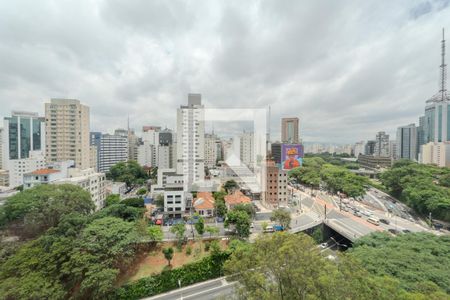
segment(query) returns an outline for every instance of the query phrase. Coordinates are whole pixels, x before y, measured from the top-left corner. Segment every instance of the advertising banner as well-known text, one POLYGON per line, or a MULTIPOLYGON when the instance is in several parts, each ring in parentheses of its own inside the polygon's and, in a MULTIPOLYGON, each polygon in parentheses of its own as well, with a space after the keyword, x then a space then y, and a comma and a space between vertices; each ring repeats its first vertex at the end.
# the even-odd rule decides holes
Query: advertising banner
POLYGON ((303 149, 303 145, 297 144, 282 144, 281 151, 281 161, 282 161, 281 165, 283 170, 289 170, 298 167, 300 167, 302 164, 304 153, 303 149))

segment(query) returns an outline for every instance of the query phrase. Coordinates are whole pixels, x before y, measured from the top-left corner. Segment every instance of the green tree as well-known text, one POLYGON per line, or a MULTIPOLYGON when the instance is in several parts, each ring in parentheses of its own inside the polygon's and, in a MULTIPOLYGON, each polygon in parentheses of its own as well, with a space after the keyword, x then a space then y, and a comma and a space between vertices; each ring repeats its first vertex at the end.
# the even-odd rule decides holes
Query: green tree
POLYGON ((271 221, 275 221, 277 222, 286 230, 290 228, 291 216, 289 212, 287 210, 283 209, 277 209, 272 212, 271 221))
POLYGON ((247 238, 250 234, 250 227, 251 221, 247 213, 243 211, 237 211, 231 210, 227 215, 227 217, 225 221, 225 227, 229 227, 229 225, 234 225, 236 230, 237 235, 241 238, 247 238))
POLYGON ((164 207, 164 195, 162 194, 158 194, 156 197, 154 204, 158 207, 164 207))
POLYGON ((141 198, 129 198, 122 200, 121 203, 127 206, 138 207, 143 208, 141 207, 145 207, 144 200, 141 198))
POLYGON ((160 226, 154 225, 150 225, 147 230, 148 236, 149 236, 151 241, 159 242, 162 241, 163 237, 163 232, 160 226))
POLYGON ((237 181, 235 181, 231 179, 231 180, 226 181, 223 186, 223 187, 227 193, 229 193, 237 189, 238 188, 239 188, 238 184, 235 182, 237 181))
POLYGON ((220 217, 225 218, 227 213, 227 209, 224 198, 227 194, 228 193, 224 192, 220 191, 222 192, 217 192, 213 193, 213 194, 215 201, 214 205, 215 207, 215 211, 216 215, 220 217))
POLYGON ((116 194, 111 194, 107 196, 105 200, 105 207, 107 207, 114 204, 118 204, 120 201, 120 195, 116 194))
POLYGON ((185 225, 180 223, 181 224, 176 224, 171 227, 170 230, 171 233, 175 234, 178 241, 178 247, 180 248, 182 243, 183 243, 185 233, 186 229, 185 225))
POLYGON ((203 218, 199 216, 197 222, 195 224, 195 228, 198 234, 201 236, 204 234, 205 230, 204 220, 203 218))
POLYGON ((168 247, 170 248, 164 248, 162 251, 166 260, 168 261, 168 265, 171 266, 171 261, 173 257, 174 252, 172 247, 168 247))
POLYGON ((2 212, 4 225, 14 221, 16 228, 19 224, 23 229, 22 234, 30 237, 34 237, 44 232, 49 228, 57 226, 60 220, 63 216, 72 212, 76 212, 87 215, 92 212, 95 206, 91 199, 90 194, 78 186, 66 184, 60 185, 40 185, 17 194, 7 199, 5 203, 0 209, 2 212))
POLYGON ((146 194, 147 193, 147 189, 145 188, 140 188, 136 193, 136 194, 141 196, 146 194))
POLYGON ((314 229, 311 235, 311 236, 315 242, 316 243, 318 244, 323 242, 324 239, 323 234, 323 228, 320 226, 314 229))
POLYGON ((214 226, 206 226, 204 230, 210 234, 210 239, 213 235, 217 235, 219 232, 219 228, 214 226))
POLYGON ((127 187, 130 187, 135 184, 141 184, 145 182, 148 178, 148 176, 144 169, 135 161, 129 161, 127 162, 120 162, 110 168, 110 171, 107 173, 107 177, 112 180, 126 183, 127 187))
POLYGON ((255 216, 256 212, 254 206, 251 204, 246 204, 242 203, 234 206, 233 209, 235 211, 242 211, 246 212, 249 216, 251 218, 253 218, 255 216))
POLYGON ((349 252, 351 256, 361 261, 361 262, 370 273, 380 276, 393 276, 400 281, 400 286, 409 291, 423 291, 423 286, 419 285, 420 283, 431 282, 450 293, 450 278, 447 273, 450 267, 450 257, 449 253, 450 245, 450 240, 448 236, 437 236, 427 233, 411 233, 393 237, 386 233, 375 233, 368 236, 358 239, 355 243, 353 248, 349 252))

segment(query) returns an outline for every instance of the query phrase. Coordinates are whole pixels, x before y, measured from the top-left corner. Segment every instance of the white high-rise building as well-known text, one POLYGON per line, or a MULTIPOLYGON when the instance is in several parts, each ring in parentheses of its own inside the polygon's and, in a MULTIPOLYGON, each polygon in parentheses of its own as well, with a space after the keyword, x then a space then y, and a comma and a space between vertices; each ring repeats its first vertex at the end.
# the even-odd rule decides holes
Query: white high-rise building
POLYGON ((138 162, 141 166, 152 167, 156 167, 158 158, 157 155, 158 151, 155 149, 159 146, 156 146, 152 144, 148 141, 143 141, 143 143, 142 144, 138 146, 138 156, 137 160, 138 162))
POLYGON ((382 131, 383 132, 379 132, 376 134, 375 145, 374 156, 379 156, 388 157, 390 156, 389 151, 389 135, 382 131))
POLYGON ((239 142, 240 142, 240 159, 242 163, 251 169, 253 169, 256 160, 255 156, 254 145, 254 136, 253 132, 245 132, 241 134, 239 142))
POLYGON ((46 152, 46 158, 48 162, 53 162, 73 160, 76 167, 82 169, 89 168, 90 164, 90 130, 89 107, 81 104, 79 100, 71 99, 51 99, 50 103, 45 104, 46 144, 45 148, 46 152))
POLYGON ((218 146, 217 148, 218 139, 216 135, 212 134, 205 134, 205 165, 208 169, 212 169, 215 168, 218 157, 218 146))
POLYGON ((128 159, 129 150, 128 145, 128 140, 126 136, 118 135, 102 134, 100 139, 98 168, 99 172, 109 172, 111 167, 119 162, 126 162, 128 159))
POLYGON ((184 174, 184 186, 185 190, 190 190, 195 182, 203 181, 205 176, 204 165, 204 108, 201 102, 201 94, 188 94, 188 105, 181 105, 177 112, 177 174, 184 174))
POLYGON ((413 124, 408 124, 410 125, 398 127, 397 132, 397 138, 396 142, 397 148, 397 158, 402 159, 417 160, 417 127, 413 124))
POLYGON ((361 154, 364 154, 365 152, 365 142, 363 141, 358 141, 354 146, 354 148, 353 153, 355 157, 357 157, 361 154))
POLYGON ((389 143, 389 150, 390 156, 392 160, 396 160, 398 159, 397 146, 397 141, 392 141, 392 139, 389 143))
POLYGON ((45 128, 44 119, 39 117, 37 113, 12 111, 11 117, 4 117, 4 127, 2 133, 2 163, 3 169, 8 170, 9 174, 9 187, 16 187, 23 184, 23 174, 39 169, 44 168, 46 164, 45 155, 45 128))

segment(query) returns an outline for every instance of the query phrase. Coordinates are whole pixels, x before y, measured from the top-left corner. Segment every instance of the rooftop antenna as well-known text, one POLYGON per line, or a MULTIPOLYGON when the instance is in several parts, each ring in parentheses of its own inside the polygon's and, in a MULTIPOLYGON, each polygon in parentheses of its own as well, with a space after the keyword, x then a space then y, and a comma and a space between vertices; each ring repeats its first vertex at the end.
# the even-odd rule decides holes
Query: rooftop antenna
POLYGON ((440 69, 441 67, 441 80, 440 85, 441 83, 440 89, 441 97, 441 101, 445 101, 446 99, 446 92, 447 94, 446 86, 447 68, 446 70, 447 65, 445 63, 445 30, 443 27, 442 32, 441 51, 441 57, 442 55, 440 69))

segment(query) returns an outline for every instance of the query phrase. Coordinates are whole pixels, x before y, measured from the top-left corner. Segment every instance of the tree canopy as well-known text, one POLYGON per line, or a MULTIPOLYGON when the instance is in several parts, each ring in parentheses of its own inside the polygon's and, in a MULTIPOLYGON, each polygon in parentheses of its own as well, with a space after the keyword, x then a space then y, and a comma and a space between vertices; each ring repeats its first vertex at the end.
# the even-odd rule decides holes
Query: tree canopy
POLYGON ((66 184, 60 185, 40 185, 19 193, 7 199, 4 205, 0 207, 0 225, 5 226, 12 223, 19 226, 21 230, 20 234, 30 237, 36 236, 57 225, 63 216, 70 213, 80 213, 86 215, 90 214, 94 210, 95 206, 89 193, 78 186, 66 184))
POLYGON ((419 164, 411 161, 402 160, 395 163, 392 168, 382 173, 380 177, 383 184, 393 196, 395 196, 421 214, 426 215, 431 212, 434 217, 446 221, 450 221, 450 189, 448 186, 448 179, 450 175, 450 168, 440 168, 435 166, 419 164))
POLYGON ((285 230, 290 228, 291 216, 289 212, 287 210, 279 208, 279 209, 274 210, 272 213, 271 220, 274 221, 278 222, 285 230))
POLYGON ((234 225, 237 235, 241 238, 247 238, 250 234, 250 228, 251 220, 249 216, 245 211, 237 210, 230 210, 232 211, 228 212, 226 220, 224 225, 229 228, 229 225, 234 225))
POLYGON ((445 294, 435 290, 425 294, 418 292, 410 293, 401 288, 398 280, 388 276, 376 276, 371 274, 363 268, 361 264, 351 256, 341 255, 334 261, 330 261, 323 256, 310 237, 303 234, 290 234, 281 232, 268 235, 260 236, 253 244, 235 248, 230 258, 225 264, 225 270, 231 280, 239 281, 239 294, 246 299, 356 299, 445 299, 445 294))
POLYGON ((429 286, 438 286, 450 294, 450 236, 437 236, 427 233, 413 233, 405 234, 393 237, 385 233, 373 233, 375 234, 358 239, 350 251, 350 255, 359 260, 370 273, 382 276, 386 275, 395 277, 400 280, 400 286, 405 289, 411 291, 421 291, 424 282, 429 286))
POLYGON ((135 161, 128 161, 126 162, 120 162, 111 167, 109 172, 106 174, 109 179, 120 182, 125 182, 128 187, 130 187, 135 184, 143 184, 149 177, 143 168, 135 161))
POLYGON ((322 184, 328 190, 333 193, 339 192, 344 193, 350 197, 356 197, 364 195, 366 187, 369 182, 367 178, 356 174, 349 171, 349 168, 344 167, 327 163, 322 157, 310 157, 308 158, 304 158, 304 162, 302 167, 296 168, 289 172, 289 176, 295 178, 302 183, 313 188, 317 188, 322 184))

